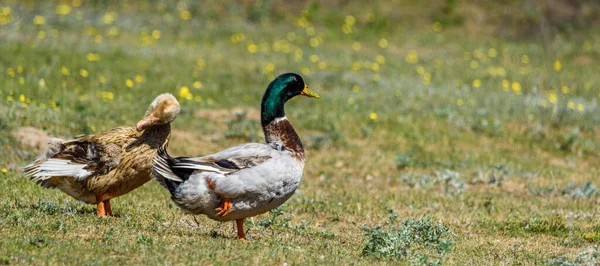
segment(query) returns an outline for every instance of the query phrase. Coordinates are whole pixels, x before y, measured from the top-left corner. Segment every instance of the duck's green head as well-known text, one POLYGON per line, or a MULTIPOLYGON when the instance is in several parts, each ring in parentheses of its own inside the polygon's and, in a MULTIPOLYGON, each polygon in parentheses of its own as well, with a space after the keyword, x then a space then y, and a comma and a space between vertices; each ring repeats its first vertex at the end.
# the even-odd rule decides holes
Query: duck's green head
POLYGON ((308 89, 308 87, 300 75, 293 73, 287 73, 279 76, 270 83, 263 97, 261 107, 261 121, 263 125, 266 125, 276 118, 285 116, 284 105, 288 100, 298 95, 302 95, 313 98, 320 98, 320 96, 308 89))

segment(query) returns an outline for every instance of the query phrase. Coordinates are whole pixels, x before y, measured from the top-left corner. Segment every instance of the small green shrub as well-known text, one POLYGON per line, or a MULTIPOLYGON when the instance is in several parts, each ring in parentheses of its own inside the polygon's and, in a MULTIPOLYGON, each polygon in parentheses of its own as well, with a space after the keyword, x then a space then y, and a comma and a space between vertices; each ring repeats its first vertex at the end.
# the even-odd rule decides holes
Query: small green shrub
POLYGON ((379 225, 372 228, 368 228, 363 225, 362 229, 367 237, 367 241, 363 248, 362 253, 365 256, 372 256, 381 259, 404 259, 419 264, 440 264, 444 255, 453 250, 454 241, 451 239, 453 234, 449 228, 442 224, 434 224, 429 218, 411 219, 405 219, 401 227, 392 226, 386 229, 379 225))
POLYGON ((570 261, 564 256, 553 260, 547 261, 547 265, 552 266, 566 266, 589 265, 600 265, 600 251, 599 246, 595 245, 589 247, 585 250, 581 252, 571 261, 570 261))

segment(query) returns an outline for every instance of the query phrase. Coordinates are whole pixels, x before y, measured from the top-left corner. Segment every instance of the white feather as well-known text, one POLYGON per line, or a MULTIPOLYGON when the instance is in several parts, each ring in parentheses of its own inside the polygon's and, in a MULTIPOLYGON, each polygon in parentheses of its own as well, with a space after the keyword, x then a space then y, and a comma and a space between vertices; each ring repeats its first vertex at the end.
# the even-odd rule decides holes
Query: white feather
POLYGON ((51 158, 46 161, 37 167, 38 172, 33 175, 35 177, 40 177, 63 176, 70 176, 79 179, 84 179, 93 173, 84 169, 88 165, 84 164, 75 163, 69 160, 55 159, 51 158))
POLYGON ((173 168, 177 168, 194 169, 198 170, 214 172, 222 173, 226 173, 228 172, 224 172, 217 168, 209 166, 203 165, 194 164, 188 163, 179 163, 175 165, 174 164, 173 168))

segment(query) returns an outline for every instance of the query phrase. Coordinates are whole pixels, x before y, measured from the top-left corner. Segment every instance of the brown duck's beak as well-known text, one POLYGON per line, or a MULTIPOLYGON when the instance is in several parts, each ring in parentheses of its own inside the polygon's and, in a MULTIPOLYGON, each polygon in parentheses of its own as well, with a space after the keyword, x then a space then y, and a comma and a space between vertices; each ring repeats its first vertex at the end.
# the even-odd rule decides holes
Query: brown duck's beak
POLYGON ((306 84, 303 90, 302 90, 300 94, 309 97, 318 99, 321 97, 318 94, 310 90, 306 84))
POLYGON ((156 124, 158 122, 158 118, 157 118, 150 116, 144 118, 137 123, 136 128, 139 131, 141 131, 151 126, 156 124))

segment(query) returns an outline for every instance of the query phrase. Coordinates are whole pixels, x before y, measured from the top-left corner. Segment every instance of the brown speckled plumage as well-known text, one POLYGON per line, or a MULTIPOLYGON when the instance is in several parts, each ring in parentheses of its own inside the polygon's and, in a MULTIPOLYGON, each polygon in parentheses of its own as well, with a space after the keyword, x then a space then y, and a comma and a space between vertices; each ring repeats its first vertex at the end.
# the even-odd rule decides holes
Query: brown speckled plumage
POLYGON ((82 136, 73 140, 65 141, 59 144, 60 149, 54 154, 46 158, 40 158, 24 170, 28 174, 34 174, 35 168, 48 158, 65 159, 88 165, 85 170, 93 171, 92 175, 82 180, 69 176, 53 176, 46 179, 39 177, 38 182, 45 188, 58 188, 76 199, 92 204, 97 203, 96 195, 102 195, 101 201, 113 198, 125 194, 149 181, 151 177, 152 160, 156 154, 157 148, 167 146, 170 130, 170 124, 150 128, 140 133, 134 127, 120 127, 103 133, 82 136))
POLYGON ((265 137, 267 143, 281 143, 283 147, 291 151, 293 157, 300 161, 305 161, 305 153, 304 148, 299 136, 294 129, 290 121, 285 118, 272 121, 264 127, 264 131, 265 137))
POLYGON ((127 193, 149 181, 152 177, 152 162, 159 148, 167 146, 170 135, 170 124, 179 113, 179 103, 171 94, 162 94, 151 104, 143 119, 138 123, 137 127, 119 127, 106 132, 96 134, 79 136, 74 139, 65 141, 58 139, 50 139, 48 151, 24 168, 25 174, 45 188, 57 188, 76 199, 91 204, 98 204, 98 215, 104 216, 111 215, 109 200, 127 193))

